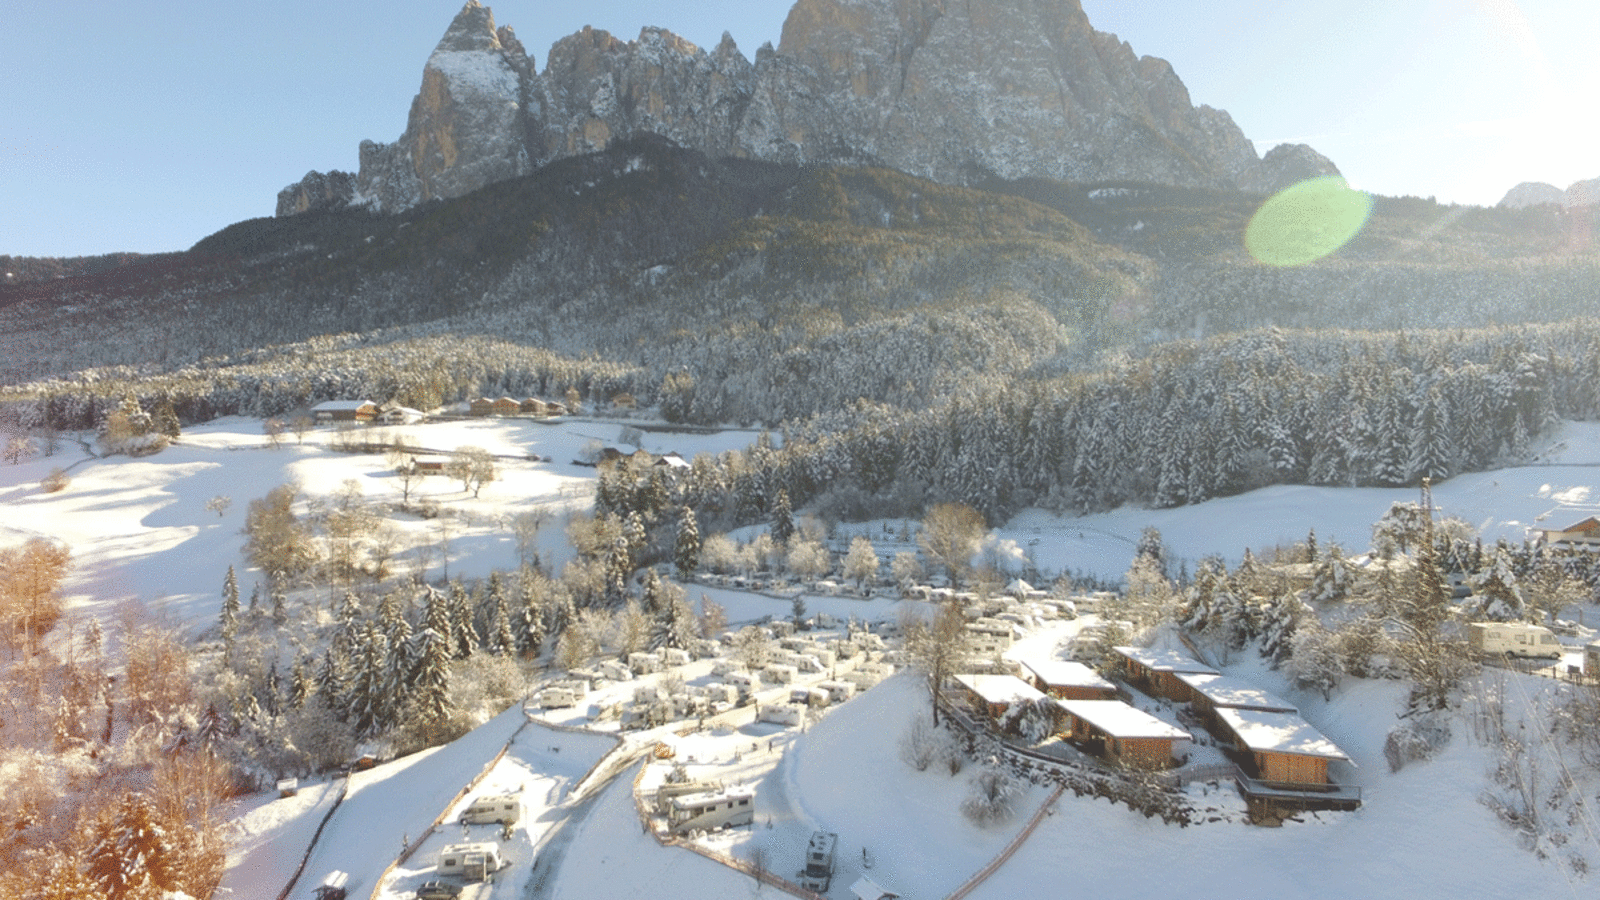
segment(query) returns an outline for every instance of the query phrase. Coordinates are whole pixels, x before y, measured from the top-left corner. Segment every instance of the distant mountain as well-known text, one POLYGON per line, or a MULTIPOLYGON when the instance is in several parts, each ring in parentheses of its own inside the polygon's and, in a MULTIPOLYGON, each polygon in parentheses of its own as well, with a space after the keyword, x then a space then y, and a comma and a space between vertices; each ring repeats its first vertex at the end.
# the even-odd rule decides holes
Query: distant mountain
POLYGON ((1570 208, 1600 204, 1600 179, 1592 179, 1573 183, 1565 190, 1546 183, 1536 182, 1524 182, 1511 189, 1499 203, 1500 207, 1517 209, 1548 204, 1570 208))
POLYGON ((1267 192, 1310 175, 1337 173, 1332 163, 1305 145, 1282 145, 1262 158, 1226 112, 1194 103, 1167 61, 1135 55, 1127 44, 1092 27, 1077 0, 1042 3, 1019 0, 798 0, 787 18, 779 48, 764 45, 751 63, 727 35, 710 53, 664 30, 646 27, 635 42, 587 28, 554 44, 541 73, 510 27, 497 27, 490 9, 468 0, 429 57, 402 136, 391 143, 362 142, 358 174, 313 172, 279 194, 278 216, 354 204, 390 213, 531 172, 553 160, 603 149, 611 140, 651 132, 707 154, 789 163, 879 165, 948 184, 1034 177, 1074 181, 1135 180, 1160 184, 1267 192))

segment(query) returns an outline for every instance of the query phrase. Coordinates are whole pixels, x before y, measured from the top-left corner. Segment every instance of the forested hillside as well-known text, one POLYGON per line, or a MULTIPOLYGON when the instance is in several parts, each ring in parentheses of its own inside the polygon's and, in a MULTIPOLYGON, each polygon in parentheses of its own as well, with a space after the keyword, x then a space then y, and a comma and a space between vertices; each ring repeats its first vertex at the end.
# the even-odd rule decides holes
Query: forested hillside
POLYGON ((25 429, 94 428, 129 394, 191 422, 231 413, 277 416, 325 399, 358 396, 428 408, 478 395, 558 395, 571 388, 592 405, 627 392, 672 422, 783 425, 797 438, 784 452, 829 460, 787 488, 799 503, 827 488, 840 514, 887 501, 912 511, 925 500, 956 499, 998 516, 1030 504, 1089 511, 1132 500, 1170 506, 1277 482, 1397 484, 1515 459, 1554 418, 1596 415, 1596 339, 1592 313, 1600 271, 1591 211, 1453 209, 1415 198, 1377 198, 1362 233, 1332 257, 1296 269, 1259 264, 1240 238, 1260 196, 1132 184, 997 183, 980 190, 944 186, 881 169, 801 167, 711 158, 647 136, 458 198, 387 217, 352 209, 238 223, 186 251, 72 278, 0 289, 8 420, 25 429))

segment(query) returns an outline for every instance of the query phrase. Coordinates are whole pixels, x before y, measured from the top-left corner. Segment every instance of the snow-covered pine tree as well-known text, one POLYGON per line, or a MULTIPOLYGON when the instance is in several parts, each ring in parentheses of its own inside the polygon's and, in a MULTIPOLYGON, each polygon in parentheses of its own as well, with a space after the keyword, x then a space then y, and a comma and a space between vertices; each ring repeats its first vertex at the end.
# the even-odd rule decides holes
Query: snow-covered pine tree
POLYGON ((263 706, 267 714, 272 717, 280 716, 282 709, 282 682, 278 669, 278 662, 275 656, 271 662, 262 687, 262 696, 263 706))
POLYGON ((389 674, 389 646, 387 637, 377 625, 373 625, 362 630, 353 679, 346 697, 345 718, 360 739, 370 738, 384 730, 391 724, 390 705, 393 698, 390 693, 389 674))
POLYGON ((271 605, 271 616, 275 624, 281 626, 287 624, 288 618, 286 603, 286 593, 283 584, 285 580, 281 575, 270 580, 269 590, 271 605))
POLYGON ((653 618, 661 616, 666 612, 662 585, 662 581, 653 568, 646 568, 641 580, 641 604, 645 613, 653 618))
POLYGON ((786 489, 779 489, 772 512, 771 525, 771 530, 772 539, 776 542, 786 544, 793 535, 795 528, 789 494, 786 489))
POLYGON ((224 656, 224 665, 231 665, 235 642, 239 621, 240 603, 238 587, 234 570, 231 563, 227 570, 222 592, 223 596, 220 615, 220 632, 223 640, 224 656))
POLYGON ((1215 612, 1216 595, 1226 590, 1226 567, 1219 558, 1210 557, 1202 560, 1195 571, 1193 581, 1187 592, 1184 605, 1180 612, 1180 626, 1195 634, 1206 632, 1211 625, 1215 612))
POLYGON ((173 887, 171 876, 174 860, 170 858, 168 834, 159 822, 155 808, 149 797, 144 794, 128 791, 119 798, 114 814, 95 828, 88 856, 88 874, 104 892, 101 896, 113 900, 159 897, 162 892, 173 887))
POLYGON ((701 548, 698 523, 693 510, 688 506, 682 506, 679 513, 679 521, 674 548, 674 562, 680 579, 689 579, 698 568, 701 548))
POLYGON ((508 655, 516 652, 517 640, 512 625, 506 593, 502 586, 498 584, 498 572, 491 574, 491 581, 487 599, 490 604, 489 621, 489 648, 494 655, 508 655))
POLYGON ((1436 482, 1448 477, 1455 471, 1455 449, 1451 440, 1451 430, 1448 418, 1448 406, 1439 388, 1435 387, 1429 390, 1422 402, 1412 431, 1408 454, 1407 470, 1414 478, 1428 478, 1436 482))
POLYGON ((655 619, 656 627, 651 642, 652 646, 682 649, 688 649, 698 637, 700 632, 700 621, 687 599, 686 593, 681 586, 668 582, 663 585, 662 614, 655 619))
POLYGON ((346 696, 350 677, 348 664, 344 656, 329 648, 325 653, 316 677, 316 693, 324 705, 340 722, 344 721, 343 714, 346 707, 346 696))
POLYGON ((308 664, 303 652, 296 657, 291 671, 287 701, 289 708, 293 710, 302 710, 313 689, 313 687, 308 671, 308 664))
POLYGON ((425 627, 414 634, 411 656, 415 661, 415 667, 409 679, 411 688, 408 699, 412 704, 411 711, 418 719, 417 724, 425 735, 437 729, 448 719, 450 711, 449 702, 451 676, 450 667, 454 649, 451 639, 430 627, 425 627))
POLYGON ((1470 616, 1492 621, 1524 621, 1528 612, 1526 598, 1514 572, 1511 557, 1506 547, 1498 545, 1488 567, 1467 579, 1473 590, 1473 596, 1468 608, 1470 616))
POLYGON ((1353 581, 1352 573, 1346 561, 1341 547, 1336 543, 1327 543, 1321 559, 1317 561, 1313 569, 1310 597, 1311 602, 1322 604, 1342 601, 1349 594, 1353 581))
POLYGON ((455 658, 466 659, 478 650, 481 644, 473 612, 473 604, 470 593, 459 579, 451 583, 448 599, 449 634, 453 643, 455 658))
POLYGON ((642 516, 638 510, 631 510, 624 520, 622 533, 627 545, 628 557, 629 572, 643 560, 649 543, 648 533, 642 516))
POLYGON ((1294 650, 1294 637, 1300 623, 1310 610, 1296 592, 1283 592, 1273 599, 1266 609, 1261 634, 1262 656, 1270 661, 1272 667, 1277 668, 1287 660, 1294 650))

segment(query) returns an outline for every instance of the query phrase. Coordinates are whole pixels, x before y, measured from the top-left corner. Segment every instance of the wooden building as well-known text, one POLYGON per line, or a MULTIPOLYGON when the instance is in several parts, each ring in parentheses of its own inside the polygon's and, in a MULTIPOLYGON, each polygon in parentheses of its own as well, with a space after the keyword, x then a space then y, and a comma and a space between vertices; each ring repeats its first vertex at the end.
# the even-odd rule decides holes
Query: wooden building
POLYGON ((378 406, 370 401, 358 400, 331 400, 318 404, 311 409, 313 420, 319 424, 343 422, 357 422, 364 423, 371 422, 379 413, 378 406))
POLYGON ((958 674, 952 678, 960 686, 974 706, 983 710, 992 718, 1000 718, 1012 704, 1026 700, 1042 699, 1045 694, 1014 675, 980 674, 958 674))
POLYGON ((1109 700, 1118 699, 1118 687, 1083 663, 1052 658, 1041 660, 1023 660, 1024 677, 1035 687, 1052 697, 1059 699, 1084 700, 1109 700))
POLYGON ((1590 517, 1563 529, 1541 529, 1542 540, 1548 545, 1572 548, 1593 549, 1600 546, 1600 519, 1590 517))
POLYGON ((1218 674, 1215 669, 1197 661, 1184 652, 1119 646, 1112 648, 1118 658, 1118 666, 1121 677, 1132 685, 1153 696, 1168 698, 1182 702, 1188 699, 1189 689, 1176 677, 1181 674, 1218 674))
POLYGON ((543 416, 547 414, 546 407, 543 401, 537 398, 525 398, 520 402, 519 407, 522 413, 538 416, 543 416))
POLYGON ((1239 709, 1298 714, 1297 707, 1269 692, 1231 676, 1201 673, 1185 673, 1175 676, 1189 691, 1187 701, 1197 717, 1226 738, 1226 728, 1216 719, 1218 709, 1239 709))
POLYGON ((469 411, 472 416, 488 416, 494 413, 495 401, 482 397, 471 400, 469 406, 469 411))
POLYGON ((492 402, 492 414, 499 416, 515 416, 521 412, 521 402, 509 396, 502 396, 492 402))
POLYGON ((1238 747, 1251 755, 1260 781, 1270 785, 1316 790, 1331 787, 1327 766, 1334 760, 1350 761, 1348 756, 1333 742, 1295 713, 1243 709, 1221 708, 1216 711, 1217 717, 1238 747))
POLYGON ((1143 769, 1162 769, 1181 764, 1191 734, 1119 700, 1056 700, 1066 715, 1065 737, 1083 750, 1113 763, 1143 769))

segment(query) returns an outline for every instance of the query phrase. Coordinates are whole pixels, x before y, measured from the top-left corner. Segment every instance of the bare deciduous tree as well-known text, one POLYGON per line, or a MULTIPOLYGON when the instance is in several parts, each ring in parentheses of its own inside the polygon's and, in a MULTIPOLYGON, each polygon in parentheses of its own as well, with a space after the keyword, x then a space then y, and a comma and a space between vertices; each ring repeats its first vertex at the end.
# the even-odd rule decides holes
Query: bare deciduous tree
POLYGON ((970 655, 971 645, 962 610, 954 601, 948 601, 940 605, 931 623, 914 614, 908 615, 902 626, 906 648, 916 666, 929 677, 932 704, 933 725, 938 726, 938 693, 947 677, 956 671, 958 665, 970 655))
POLYGON ((983 516, 971 507, 956 503, 941 503, 930 508, 924 518, 917 541, 927 555, 944 566, 952 581, 959 581, 969 570, 972 557, 978 547, 986 527, 983 516))

